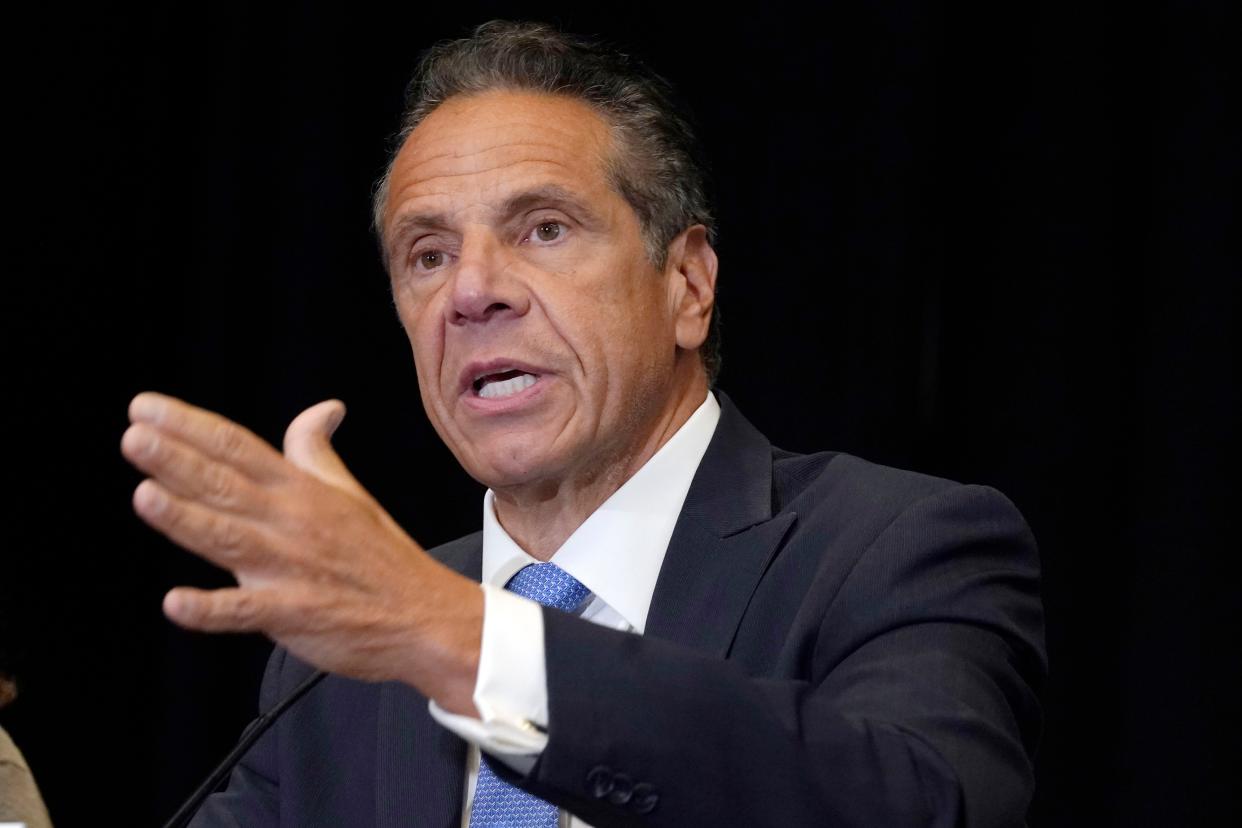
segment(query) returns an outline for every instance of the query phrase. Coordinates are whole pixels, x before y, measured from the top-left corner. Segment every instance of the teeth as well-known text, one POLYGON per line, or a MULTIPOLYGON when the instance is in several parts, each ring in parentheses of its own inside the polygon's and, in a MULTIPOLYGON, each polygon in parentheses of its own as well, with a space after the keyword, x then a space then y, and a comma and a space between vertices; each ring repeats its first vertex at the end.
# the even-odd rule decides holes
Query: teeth
POLYGON ((485 399, 493 399, 505 397, 518 393, 535 384, 537 378, 532 374, 524 374, 502 381, 485 381, 477 395, 485 399))

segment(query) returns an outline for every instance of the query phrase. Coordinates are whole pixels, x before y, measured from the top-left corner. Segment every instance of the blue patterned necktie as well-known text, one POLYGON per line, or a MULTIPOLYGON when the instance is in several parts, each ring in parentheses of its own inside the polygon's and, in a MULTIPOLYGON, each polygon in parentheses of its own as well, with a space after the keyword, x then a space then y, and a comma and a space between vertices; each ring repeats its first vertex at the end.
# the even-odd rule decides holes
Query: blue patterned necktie
MULTIPOLYGON (((557 807, 505 781, 496 775, 485 755, 481 755, 469 824, 469 828, 556 828, 558 821, 557 807)), ((575 610, 590 593, 585 586, 553 563, 529 564, 511 578, 505 588, 518 595, 567 612, 575 610)))

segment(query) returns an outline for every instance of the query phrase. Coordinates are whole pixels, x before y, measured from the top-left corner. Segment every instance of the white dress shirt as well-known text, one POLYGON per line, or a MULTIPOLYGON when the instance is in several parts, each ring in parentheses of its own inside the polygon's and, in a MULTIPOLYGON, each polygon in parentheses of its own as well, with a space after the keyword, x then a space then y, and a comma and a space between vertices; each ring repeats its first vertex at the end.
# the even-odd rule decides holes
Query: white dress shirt
MULTIPOLYGON (((719 421, 720 407, 710 392, 702 404, 658 452, 578 527, 551 559, 593 593, 576 614, 586 620, 615 629, 643 634, 654 588, 675 525, 691 482, 719 421)), ((542 608, 535 602, 503 590, 510 578, 526 565, 539 563, 512 540, 495 515, 493 491, 487 490, 483 500, 482 588, 485 596, 483 633, 478 674, 473 700, 481 718, 450 714, 430 701, 430 715, 469 743, 462 826, 468 826, 481 749, 522 773, 528 772, 547 743, 548 708, 542 608)), ((559 825, 569 828, 590 828, 585 823, 562 812, 559 825)))

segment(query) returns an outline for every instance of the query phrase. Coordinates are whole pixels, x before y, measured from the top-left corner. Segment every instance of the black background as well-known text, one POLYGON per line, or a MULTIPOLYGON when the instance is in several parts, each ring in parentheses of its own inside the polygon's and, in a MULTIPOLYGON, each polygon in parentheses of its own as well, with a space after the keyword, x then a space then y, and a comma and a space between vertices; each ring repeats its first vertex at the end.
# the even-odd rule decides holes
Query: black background
POLYGON ((174 583, 225 584, 228 578, 147 530, 130 512, 129 495, 139 478, 118 455, 129 397, 151 387, 233 416, 275 442, 302 407, 334 395, 351 407, 335 443, 357 475, 420 542, 432 545, 478 527, 481 489, 461 472, 423 418, 409 354, 368 229, 369 191, 398 118, 404 85, 422 48, 494 16, 548 19, 625 43, 674 81, 695 111, 717 176, 725 366, 720 384, 774 443, 793 450, 842 449, 878 461, 1001 488, 1022 508, 1042 545, 1051 668, 1032 825, 1229 825, 1239 817, 1233 772, 1239 668, 1235 484, 1238 134, 1231 125, 1236 37, 1220 4, 1139 5, 835 3, 814 13, 762 4, 737 13, 627 4, 618 12, 470 3, 268 11, 75 12, 56 6, 9 19, 5 42, 11 261, 5 281, 7 531, 0 547, 5 646, 19 657, 23 696, 1 718, 28 756, 57 824, 152 824, 169 815, 253 715, 266 640, 186 634, 162 619, 160 597, 174 583))

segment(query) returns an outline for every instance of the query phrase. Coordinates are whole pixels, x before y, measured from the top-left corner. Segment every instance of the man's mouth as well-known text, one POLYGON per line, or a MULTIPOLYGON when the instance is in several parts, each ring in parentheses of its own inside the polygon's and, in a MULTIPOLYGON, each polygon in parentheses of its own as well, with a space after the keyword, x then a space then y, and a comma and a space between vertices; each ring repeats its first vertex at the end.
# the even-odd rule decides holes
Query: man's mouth
POLYGON ((475 379, 472 386, 475 394, 479 397, 485 399, 498 399, 508 397, 518 393, 534 385, 538 379, 538 375, 514 369, 485 374, 475 379))

